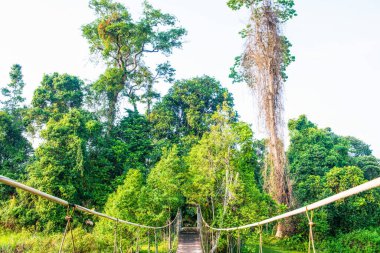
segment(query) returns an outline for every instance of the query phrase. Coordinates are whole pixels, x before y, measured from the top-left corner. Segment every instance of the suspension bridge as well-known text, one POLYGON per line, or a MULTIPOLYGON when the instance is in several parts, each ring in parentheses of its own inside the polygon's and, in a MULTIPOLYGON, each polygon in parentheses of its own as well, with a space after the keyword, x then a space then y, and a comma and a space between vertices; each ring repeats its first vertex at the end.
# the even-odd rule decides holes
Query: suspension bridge
MULTIPOLYGON (((118 229, 118 224, 124 224, 138 228, 147 230, 147 241, 148 247, 147 252, 153 252, 158 253, 158 239, 167 242, 166 250, 171 253, 174 252, 174 240, 178 241, 176 253, 198 253, 215 252, 221 232, 227 232, 227 253, 235 252, 240 253, 241 249, 241 240, 239 231, 252 228, 256 228, 259 235, 258 246, 259 244, 259 252, 263 253, 263 225, 271 223, 303 213, 305 213, 308 220, 309 239, 308 252, 316 252, 313 236, 313 228, 314 224, 313 217, 313 210, 337 201, 380 186, 380 177, 334 195, 300 208, 264 220, 241 226, 221 228, 211 226, 205 219, 199 206, 197 209, 197 226, 194 228, 182 228, 182 216, 180 210, 172 220, 161 226, 151 226, 120 219, 67 201, 3 176, 0 176, 0 182, 7 185, 23 190, 66 207, 67 209, 65 220, 67 221, 60 246, 59 253, 63 252, 66 238, 68 233, 70 233, 73 252, 75 253, 75 241, 72 231, 72 223, 75 210, 94 215, 115 222, 113 253, 122 253, 123 250, 119 241, 120 235, 118 229), (237 236, 233 237, 232 231, 236 231, 237 236), (155 246, 151 250, 151 245, 155 246), (151 242, 153 234, 154 236, 151 242)), ((139 252, 139 246, 136 246, 136 252, 139 252)))

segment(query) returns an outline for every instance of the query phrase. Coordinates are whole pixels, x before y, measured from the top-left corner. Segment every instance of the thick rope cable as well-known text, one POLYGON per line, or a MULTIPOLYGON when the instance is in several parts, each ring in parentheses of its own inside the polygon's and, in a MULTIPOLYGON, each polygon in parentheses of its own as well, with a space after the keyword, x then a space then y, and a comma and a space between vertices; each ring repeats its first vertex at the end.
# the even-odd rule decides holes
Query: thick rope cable
POLYGON ((230 236, 227 231, 227 253, 228 253, 232 252, 230 250, 230 236))
POLYGON ((315 250, 313 234, 313 225, 314 227, 313 218, 313 211, 310 212, 310 216, 308 211, 306 211, 306 215, 308 220, 309 228, 309 238, 308 249, 308 253, 311 253, 311 249, 313 253, 317 252, 315 250))
POLYGON ((65 219, 67 221, 65 229, 61 243, 59 251, 59 253, 61 253, 63 252, 63 248, 66 236, 68 231, 70 231, 72 244, 73 246, 73 251, 74 253, 76 252, 75 248, 74 237, 72 232, 72 228, 71 223, 73 218, 72 217, 75 211, 75 206, 71 206, 70 203, 67 208, 65 219))

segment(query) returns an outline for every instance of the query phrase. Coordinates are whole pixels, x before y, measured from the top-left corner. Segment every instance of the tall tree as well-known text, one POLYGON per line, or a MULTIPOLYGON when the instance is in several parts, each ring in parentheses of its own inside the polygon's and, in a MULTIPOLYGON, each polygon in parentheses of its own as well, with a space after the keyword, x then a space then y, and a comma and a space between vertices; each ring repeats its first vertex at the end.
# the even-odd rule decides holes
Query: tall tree
MULTIPOLYGON (((23 96, 23 89, 25 85, 23 80, 22 67, 18 64, 14 64, 9 74, 11 82, 6 86, 0 90, 5 99, 1 101, 3 111, 0 111, 0 174, 16 180, 21 180, 25 179, 26 172, 25 168, 30 156, 32 152, 32 147, 28 140, 23 136, 24 126, 22 120, 22 103, 26 100, 23 96)), ((15 193, 15 189, 5 186, 0 186, 0 201, 8 198, 15 193)))
MULTIPOLYGON (((29 176, 27 184, 53 195, 67 200, 71 203, 75 203, 97 208, 98 209, 105 203, 107 196, 113 189, 111 182, 114 177, 112 167, 101 161, 105 159, 97 152, 99 139, 102 139, 102 129, 101 124, 92 114, 82 110, 74 108, 57 119, 51 118, 41 132, 41 137, 43 141, 40 146, 36 149, 35 160, 28 168, 29 176)), ((62 207, 45 201, 39 198, 33 198, 31 205, 36 212, 35 220, 43 229, 50 230, 56 230, 62 223, 65 211, 62 207)))
POLYGON ((2 104, 5 111, 13 115, 17 115, 20 116, 19 113, 19 109, 21 108, 22 104, 25 100, 23 96, 23 89, 25 85, 24 80, 23 82, 22 67, 18 64, 14 64, 11 68, 11 70, 9 74, 11 81, 7 86, 7 87, 1 89, 1 93, 5 98, 5 100, 1 101, 1 105, 2 104))
MULTIPOLYGON (((202 207, 204 217, 216 227, 224 227, 237 226, 248 222, 251 220, 259 220, 270 214, 272 201, 267 195, 260 192, 255 181, 255 168, 258 167, 257 156, 253 139, 253 134, 250 128, 247 124, 239 122, 235 123, 231 122, 231 118, 234 118, 233 112, 226 105, 219 111, 213 114, 213 123, 210 131, 204 134, 198 144, 194 145, 186 158, 188 168, 187 176, 183 190, 189 204, 196 204, 202 207)), ((223 234, 216 232, 210 251, 215 253, 220 245, 219 240, 223 234)), ((226 252, 226 248, 217 250, 226 252)))
POLYGON ((144 1, 142 17, 136 21, 132 19, 131 15, 124 5, 108 0, 91 0, 90 6, 95 12, 98 17, 95 21, 82 27, 83 35, 88 41, 90 45, 90 51, 95 54, 101 56, 108 66, 107 70, 99 79, 95 86, 98 93, 105 94, 107 99, 107 116, 109 129, 111 129, 116 117, 117 105, 121 95, 124 95, 135 105, 138 90, 142 89, 145 82, 141 82, 141 78, 149 79, 154 76, 144 62, 144 58, 147 54, 154 53, 161 53, 166 55, 170 55, 174 48, 178 48, 182 46, 182 38, 186 33, 185 29, 177 26, 177 22, 175 17, 155 9, 146 1, 144 1))
MULTIPOLYGON (((297 14, 293 8, 294 4, 294 0, 228 0, 229 7, 235 10, 242 8, 244 6, 250 8, 251 13, 249 23, 246 29, 242 32, 243 36, 247 39, 245 49, 242 55, 236 59, 235 68, 232 69, 231 76, 247 82, 248 86, 254 91, 257 97, 259 111, 268 134, 268 145, 269 155, 268 164, 270 169, 267 180, 267 187, 273 198, 282 204, 291 205, 291 188, 287 173, 286 164, 286 158, 284 148, 283 131, 284 127, 283 120, 283 84, 286 79, 285 68, 295 59, 290 54, 289 48, 291 44, 281 32, 281 28, 282 24, 297 14), (236 70, 241 66, 241 76, 236 70)), ((280 237, 283 236, 283 224, 279 223, 276 236, 280 237)))

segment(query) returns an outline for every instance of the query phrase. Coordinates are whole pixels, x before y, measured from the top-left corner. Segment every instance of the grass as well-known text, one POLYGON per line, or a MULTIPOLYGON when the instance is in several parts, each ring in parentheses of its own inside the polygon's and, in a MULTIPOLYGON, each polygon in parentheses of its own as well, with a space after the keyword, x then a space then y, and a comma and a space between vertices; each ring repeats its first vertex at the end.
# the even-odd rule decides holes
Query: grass
MULTIPOLYGON (((53 234, 35 233, 25 230, 17 232, 0 230, 0 253, 15 253, 13 252, 21 253, 38 253, 42 252, 47 253, 54 253, 58 252, 63 235, 60 233, 53 234)), ((73 232, 75 242, 76 252, 79 253, 101 252, 102 253, 113 252, 113 240, 109 238, 104 238, 98 237, 92 233, 88 233, 82 229, 77 228, 73 232)), ((159 253, 164 253, 168 252, 168 241, 163 241, 158 246, 159 253)), ((71 239, 68 233, 65 243, 65 252, 72 252, 71 239)), ((140 253, 147 253, 148 246, 146 241, 144 244, 140 246, 140 253)), ((173 252, 175 252, 177 245, 177 240, 173 240, 173 252)), ((154 244, 151 244, 151 252, 154 252, 154 244)), ((125 247, 123 251, 128 252, 125 247)))

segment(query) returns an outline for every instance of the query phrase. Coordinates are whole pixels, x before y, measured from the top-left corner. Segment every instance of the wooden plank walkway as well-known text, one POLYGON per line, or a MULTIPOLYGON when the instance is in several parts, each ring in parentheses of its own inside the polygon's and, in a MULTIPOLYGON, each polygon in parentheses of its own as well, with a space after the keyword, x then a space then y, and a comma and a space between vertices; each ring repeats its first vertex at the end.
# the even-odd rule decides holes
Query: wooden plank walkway
POLYGON ((199 233, 196 231, 184 231, 180 232, 178 244, 177 253, 202 253, 202 251, 199 233))

